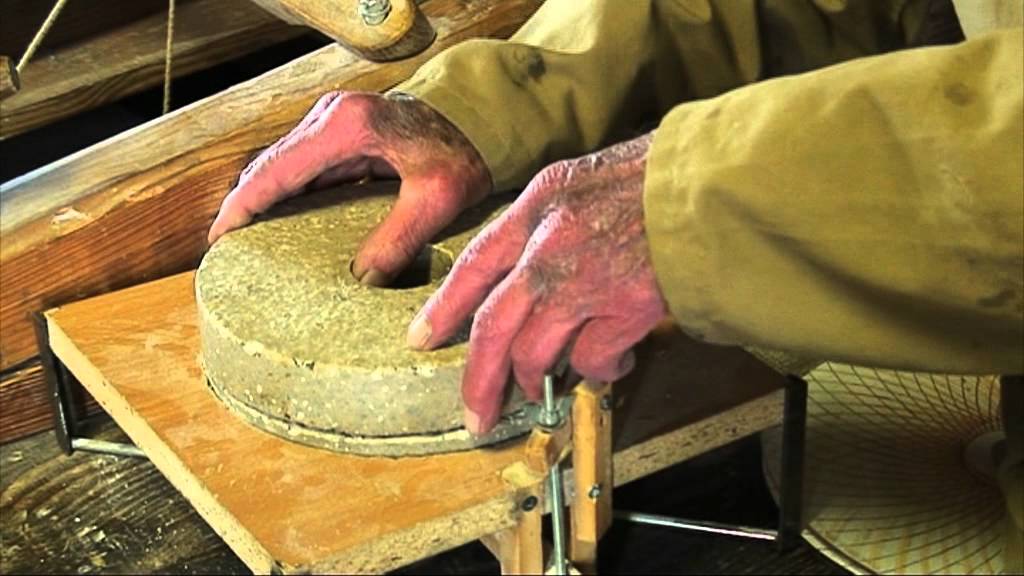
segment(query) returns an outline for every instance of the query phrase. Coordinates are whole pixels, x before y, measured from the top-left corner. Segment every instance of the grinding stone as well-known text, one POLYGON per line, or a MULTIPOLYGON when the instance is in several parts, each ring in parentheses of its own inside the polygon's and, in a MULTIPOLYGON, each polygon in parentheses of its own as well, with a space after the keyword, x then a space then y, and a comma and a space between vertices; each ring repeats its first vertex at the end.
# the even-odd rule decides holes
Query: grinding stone
POLYGON ((372 183, 304 194, 277 207, 251 225, 225 235, 206 254, 195 276, 201 340, 201 362, 212 389, 228 407, 256 426, 295 441, 346 452, 398 456, 462 450, 503 440, 526 432, 533 422, 517 393, 508 399, 501 422, 492 434, 476 439, 462 427, 461 379, 467 347, 464 332, 443 348, 428 352, 411 350, 405 343, 406 328, 416 312, 441 283, 453 260, 485 223, 498 214, 508 200, 497 199, 468 211, 419 256, 410 269, 396 280, 398 285, 423 284, 402 288, 378 288, 359 285, 348 268, 362 240, 385 217, 397 193, 396 183, 372 183))

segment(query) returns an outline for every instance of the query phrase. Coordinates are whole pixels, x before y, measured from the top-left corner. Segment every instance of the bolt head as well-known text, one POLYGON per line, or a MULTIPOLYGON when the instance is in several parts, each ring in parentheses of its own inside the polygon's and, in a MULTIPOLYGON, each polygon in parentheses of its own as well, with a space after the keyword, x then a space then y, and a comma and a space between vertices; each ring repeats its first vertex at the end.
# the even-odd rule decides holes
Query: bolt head
POLYGON ((612 398, 608 393, 601 398, 600 403, 601 410, 608 411, 612 410, 613 406, 612 398))
POLYGON ((593 500, 595 500, 600 496, 601 492, 601 484, 593 484, 590 488, 588 492, 588 497, 593 500))
POLYGON ((528 512, 534 509, 538 504, 538 498, 531 495, 524 499, 521 505, 521 510, 528 512))

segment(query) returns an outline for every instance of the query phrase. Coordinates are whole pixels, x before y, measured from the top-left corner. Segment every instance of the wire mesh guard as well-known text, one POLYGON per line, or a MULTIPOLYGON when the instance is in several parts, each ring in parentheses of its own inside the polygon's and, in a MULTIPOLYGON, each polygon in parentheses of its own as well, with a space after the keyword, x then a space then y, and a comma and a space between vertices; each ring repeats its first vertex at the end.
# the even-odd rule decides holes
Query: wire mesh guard
MULTIPOLYGON (((950 376, 880 370, 826 362, 807 375, 808 391, 804 504, 805 538, 827 556, 855 573, 990 574, 1002 571, 1003 538, 1007 516, 1003 496, 995 480, 991 454, 999 449, 1001 431, 999 380, 995 377, 950 376)), ((765 471, 769 486, 777 495, 780 436, 777 430, 763 435, 765 471)))

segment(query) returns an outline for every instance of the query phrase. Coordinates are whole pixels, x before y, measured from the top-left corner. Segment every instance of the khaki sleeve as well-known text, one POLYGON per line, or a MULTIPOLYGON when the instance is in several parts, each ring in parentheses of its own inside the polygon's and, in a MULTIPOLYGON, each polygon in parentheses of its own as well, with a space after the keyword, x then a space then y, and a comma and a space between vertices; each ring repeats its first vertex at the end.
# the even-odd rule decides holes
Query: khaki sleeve
POLYGON ((470 40, 447 50, 424 65, 411 79, 394 89, 417 97, 444 115, 465 134, 483 156, 498 190, 522 187, 539 169, 555 160, 577 156, 631 136, 644 125, 652 126, 672 107, 683 101, 712 97, 769 76, 799 72, 859 56, 904 47, 924 17, 927 0, 613 0, 548 0, 510 41, 470 40))
POLYGON ((645 188, 645 219, 658 281, 675 317, 691 334, 712 342, 750 345, 866 365, 968 373, 1024 373, 1024 99, 1024 32, 1018 27, 950 47, 915 49, 851 62, 807 74, 766 81, 713 99, 683 104, 672 110, 658 126, 648 161, 645 188))

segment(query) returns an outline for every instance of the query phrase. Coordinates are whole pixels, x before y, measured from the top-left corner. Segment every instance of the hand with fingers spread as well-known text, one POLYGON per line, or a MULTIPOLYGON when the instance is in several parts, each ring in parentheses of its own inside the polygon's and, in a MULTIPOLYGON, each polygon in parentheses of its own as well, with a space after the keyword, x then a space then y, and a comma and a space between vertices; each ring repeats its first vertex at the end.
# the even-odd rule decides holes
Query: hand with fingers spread
POLYGON ((352 264, 352 272, 363 284, 386 285, 417 255, 430 238, 447 226, 461 211, 484 198, 492 190, 490 174, 475 148, 452 124, 428 106, 408 96, 345 92, 326 93, 292 131, 264 151, 243 171, 235 188, 226 196, 207 238, 211 244, 224 234, 249 223, 253 217, 282 200, 311 188, 369 177, 400 177, 402 181, 398 200, 386 219, 365 239, 352 264))
POLYGON ((651 139, 649 134, 578 159, 553 164, 538 174, 509 209, 482 231, 460 256, 444 283, 414 319, 407 334, 410 347, 428 349, 443 345, 475 310, 463 383, 467 429, 482 435, 496 424, 511 368, 516 381, 530 400, 541 398, 543 374, 555 364, 565 348, 571 345, 570 363, 577 372, 590 380, 615 381, 632 369, 631 347, 669 313, 655 280, 644 229, 643 192, 645 163, 651 139))

